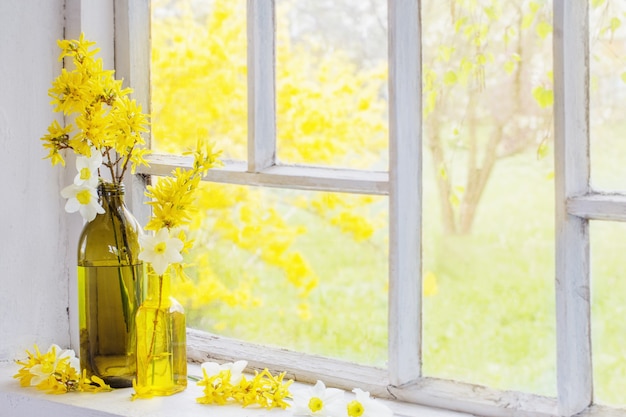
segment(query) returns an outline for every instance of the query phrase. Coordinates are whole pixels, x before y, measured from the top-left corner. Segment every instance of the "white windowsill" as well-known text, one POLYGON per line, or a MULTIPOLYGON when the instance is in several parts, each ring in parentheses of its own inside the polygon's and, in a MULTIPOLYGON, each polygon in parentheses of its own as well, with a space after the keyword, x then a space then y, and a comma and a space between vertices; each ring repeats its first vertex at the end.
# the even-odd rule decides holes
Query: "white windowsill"
MULTIPOLYGON (((44 411, 46 415, 62 415, 66 417, 139 417, 143 416, 158 417, 196 417, 200 415, 218 415, 222 417, 286 417, 294 415, 290 409, 282 410, 278 409, 268 410, 256 408, 243 408, 238 405, 216 406, 203 405, 196 403, 196 398, 202 396, 202 390, 192 380, 184 392, 167 397, 156 397, 149 399, 131 401, 132 388, 126 389, 117 389, 112 392, 92 394, 88 393, 72 393, 64 395, 49 395, 32 388, 22 388, 13 376, 20 367, 14 363, 0 363, 0 416, 24 417, 41 416, 44 411)), ((393 401, 383 401, 393 409, 396 417, 470 417, 466 414, 448 411, 393 401)), ((189 364, 189 375, 200 375, 199 365, 189 364)), ((306 384, 294 383, 290 391, 295 392, 308 388, 306 384)))

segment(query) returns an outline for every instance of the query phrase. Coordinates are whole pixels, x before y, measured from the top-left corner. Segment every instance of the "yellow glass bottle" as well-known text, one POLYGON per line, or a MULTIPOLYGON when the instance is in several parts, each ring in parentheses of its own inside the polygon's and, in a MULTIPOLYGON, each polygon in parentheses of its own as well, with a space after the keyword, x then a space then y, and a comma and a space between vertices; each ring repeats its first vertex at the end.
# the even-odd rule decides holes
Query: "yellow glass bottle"
POLYGON ((136 312, 143 299, 144 264, 138 258, 140 250, 138 236, 142 233, 140 225, 127 209, 124 203, 124 185, 101 182, 98 187, 100 202, 106 212, 97 215, 95 219, 85 225, 79 239, 78 252, 78 284, 80 351, 80 364, 89 376, 97 375, 114 388, 130 387, 136 371, 135 320, 136 312))
POLYGON ((162 396, 169 395, 185 390, 187 383, 186 327, 184 309, 171 295, 170 284, 171 276, 167 273, 159 277, 149 267, 146 299, 137 311, 137 374, 136 389, 143 394, 162 396))

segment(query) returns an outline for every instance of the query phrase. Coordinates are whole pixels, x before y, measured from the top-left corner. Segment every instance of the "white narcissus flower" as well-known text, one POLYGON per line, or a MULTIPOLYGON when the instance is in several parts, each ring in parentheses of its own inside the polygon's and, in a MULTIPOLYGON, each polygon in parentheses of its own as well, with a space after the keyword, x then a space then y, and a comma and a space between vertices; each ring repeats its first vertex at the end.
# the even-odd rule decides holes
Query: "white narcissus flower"
POLYGON ((50 375, 57 371, 57 366, 64 358, 68 357, 69 359, 67 362, 71 367, 75 369, 76 373, 80 375, 80 366, 79 359, 75 357, 75 353, 72 349, 65 350, 61 349, 57 344, 52 344, 44 356, 45 358, 43 363, 35 365, 30 368, 30 372, 34 375, 30 382, 30 386, 36 386, 48 379, 50 375))
POLYGON ((318 380, 314 387, 309 388, 304 392, 294 392, 293 396, 294 402, 294 416, 332 417, 334 414, 330 411, 337 407, 337 402, 341 400, 343 396, 343 391, 335 388, 326 388, 323 382, 318 380))
POLYGON ((201 365, 201 367, 206 373, 209 377, 217 375, 223 371, 230 371, 231 375, 230 382, 233 385, 237 385, 241 380, 243 376, 242 374, 247 366, 247 361, 243 360, 240 360, 235 362, 230 362, 222 364, 219 364, 215 362, 206 362, 201 365))
POLYGON ((180 263, 183 259, 181 252, 184 246, 183 242, 179 239, 175 237, 170 237, 169 232, 167 228, 161 228, 154 236, 144 235, 139 237, 139 241, 142 249, 138 257, 142 261, 150 262, 154 270, 157 275, 163 275, 167 269, 170 263, 180 263))
POLYGON ((347 404, 340 413, 334 415, 345 417, 393 417, 393 411, 383 404, 370 397, 369 392, 362 391, 361 389, 357 388, 352 391, 356 394, 356 398, 347 404))
POLYGON ((101 214, 105 212, 101 205, 98 202, 97 189, 86 184, 78 185, 73 184, 66 187, 61 191, 61 195, 68 200, 65 206, 65 210, 69 213, 79 211, 84 219, 89 222, 93 220, 96 216, 96 214, 101 214))
POLYGON ((98 175, 97 170, 102 164, 102 154, 96 149, 92 147, 91 152, 92 157, 80 156, 76 157, 76 166, 78 173, 74 179, 74 184, 78 186, 85 184, 95 188, 98 184, 98 175))

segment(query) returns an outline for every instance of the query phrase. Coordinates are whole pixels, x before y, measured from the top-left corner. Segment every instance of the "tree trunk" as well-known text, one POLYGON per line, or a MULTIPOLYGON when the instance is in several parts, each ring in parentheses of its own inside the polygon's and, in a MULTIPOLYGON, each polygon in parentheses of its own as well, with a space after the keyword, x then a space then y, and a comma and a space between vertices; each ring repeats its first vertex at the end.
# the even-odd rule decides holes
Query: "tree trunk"
POLYGON ((482 197, 484 190, 493 170, 495 163, 498 158, 497 153, 498 145, 502 137, 503 129, 501 125, 496 127, 490 138, 485 150, 484 156, 480 167, 475 166, 468 166, 467 181, 464 195, 460 206, 458 234, 470 234, 475 219, 477 207, 482 197))
POLYGON ((433 160, 433 169, 437 187, 441 212, 443 228, 446 234, 457 234, 457 227, 455 219, 455 212, 451 201, 452 189, 451 181, 448 173, 449 171, 446 162, 441 137, 437 128, 439 121, 433 116, 430 121, 428 140, 428 144, 433 160))

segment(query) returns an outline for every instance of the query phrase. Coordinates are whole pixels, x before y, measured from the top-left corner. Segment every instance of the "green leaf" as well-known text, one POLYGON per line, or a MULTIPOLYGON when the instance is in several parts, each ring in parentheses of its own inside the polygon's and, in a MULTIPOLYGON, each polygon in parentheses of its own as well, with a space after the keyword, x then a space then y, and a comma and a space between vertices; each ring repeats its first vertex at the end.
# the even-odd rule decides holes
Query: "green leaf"
POLYGON ((448 85, 452 85, 456 83, 458 81, 458 77, 455 71, 451 70, 448 70, 444 76, 444 84, 448 85))
POLYGON ((610 22, 610 27, 612 32, 615 32, 621 25, 621 21, 619 18, 615 17, 613 17, 610 22))
POLYGON ((498 20, 500 16, 496 7, 492 6, 488 6, 483 8, 484 12, 488 18, 492 21, 496 21, 498 20))
POLYGON ((626 72, 623 72, 621 75, 621 79, 625 84, 626 82, 626 72))
POLYGON ((553 90, 546 89, 542 86, 538 86, 532 89, 532 95, 541 108, 547 108, 553 105, 553 90))
POLYGON ((535 14, 539 11, 540 7, 540 4, 536 2, 532 1, 529 3, 529 7, 532 13, 535 14))
POLYGON ((444 45, 440 45, 438 49, 438 55, 440 59, 444 62, 449 62, 451 58, 452 54, 455 50, 455 48, 451 46, 444 45))
POLYGON ((506 73, 510 75, 511 74, 514 72, 516 65, 513 61, 506 61, 504 64, 504 69, 506 73))
POLYGON ((543 140, 539 145, 537 149, 537 159, 541 160, 542 159, 549 155, 548 154, 549 149, 548 148, 547 141, 543 140))
POLYGON ((543 21, 542 21, 538 23, 537 22, 536 29, 537 34, 541 39, 545 39, 548 35, 552 33, 553 27, 552 29, 552 25, 547 22, 543 21))
POLYGON ((472 71, 474 67, 474 65, 471 61, 464 57, 463 57, 459 65, 460 66, 461 74, 464 76, 468 76, 472 71))
POLYGON ((523 15, 521 27, 522 30, 530 28, 534 19, 534 15, 530 14, 527 14, 523 15))
POLYGON ((516 36, 516 30, 513 26, 509 27, 505 30, 503 41, 504 40, 505 45, 508 45, 512 39, 516 36))
POLYGON ((467 17, 463 17, 463 18, 457 20, 455 24, 455 33, 458 33, 463 26, 467 21, 468 20, 467 17))
POLYGON ((439 175, 443 180, 447 179, 447 171, 445 165, 442 164, 439 169, 439 175))
POLYGON ((450 194, 449 199, 450 203, 455 207, 461 206, 460 205, 460 201, 459 197, 456 194, 452 193, 454 194, 450 194))
POLYGON ((436 100, 437 95, 436 91, 430 91, 428 94, 424 104, 423 113, 424 117, 426 117, 435 110, 436 100))
POLYGON ((591 6, 594 8, 596 8, 602 6, 605 2, 605 0, 592 0, 591 2, 591 6))

